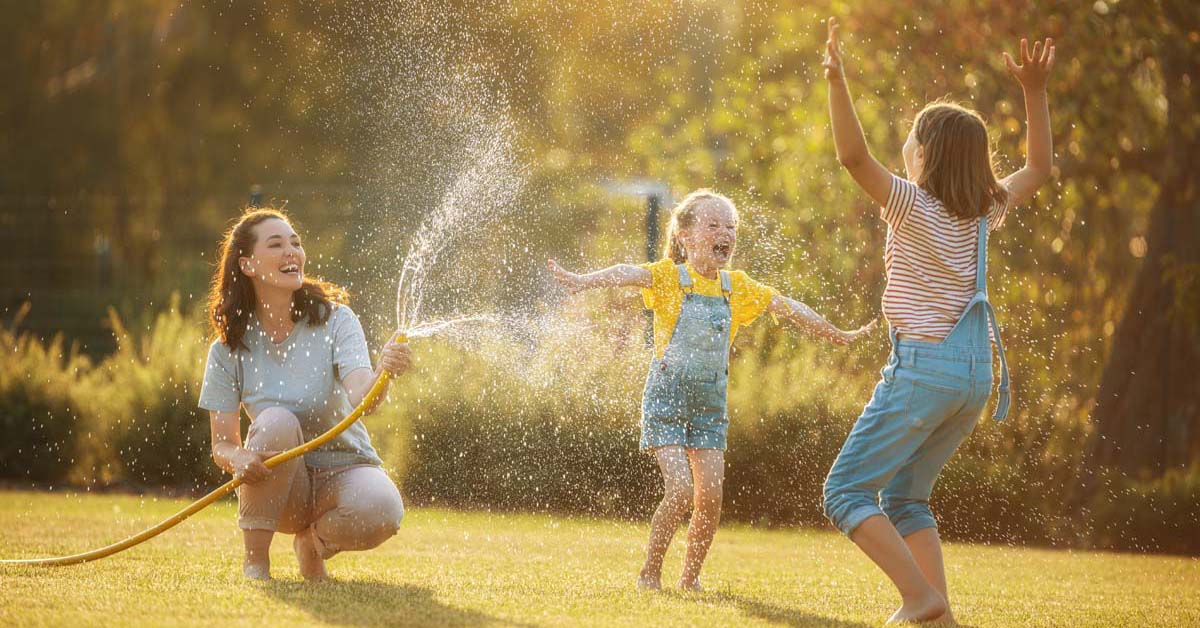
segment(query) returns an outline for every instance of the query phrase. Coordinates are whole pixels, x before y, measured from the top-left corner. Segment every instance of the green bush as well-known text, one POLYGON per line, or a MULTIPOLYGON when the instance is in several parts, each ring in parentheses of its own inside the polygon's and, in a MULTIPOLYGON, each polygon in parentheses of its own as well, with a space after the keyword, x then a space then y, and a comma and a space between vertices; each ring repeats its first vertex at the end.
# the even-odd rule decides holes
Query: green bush
POLYGON ((653 459, 638 451, 636 400, 640 398, 640 383, 621 377, 622 369, 598 372, 596 364, 621 357, 599 350, 596 361, 577 359, 546 362, 551 351, 546 347, 537 355, 518 355, 510 351, 485 352, 491 361, 438 342, 417 341, 415 372, 400 380, 390 411, 396 413, 410 435, 404 490, 416 502, 507 510, 539 510, 628 517, 652 511, 658 479, 653 459), (587 382, 583 387, 564 388, 564 381, 587 382))
POLYGON ((61 336, 55 336, 48 344, 27 333, 17 333, 16 329, 29 307, 24 305, 9 328, 0 328, 0 350, 5 355, 0 364, 0 451, 0 477, 38 482, 58 482, 68 478, 82 449, 79 412, 76 396, 82 375, 89 369, 89 361, 77 353, 74 347, 64 350, 61 336))
POLYGON ((211 460, 208 416, 196 406, 207 355, 208 342, 203 333, 206 327, 200 317, 183 313, 175 296, 168 310, 159 314, 145 334, 136 335, 127 330, 115 312, 110 311, 110 321, 118 340, 118 350, 103 362, 98 380, 104 396, 96 405, 96 421, 103 424, 123 468, 122 480, 141 486, 168 486, 195 490, 212 487, 225 479, 211 460))
MULTIPOLYGON (((638 450, 638 418, 647 350, 639 311, 589 305, 541 330, 534 346, 481 333, 414 341, 415 368, 392 384, 391 399, 365 421, 387 468, 414 503, 506 510, 535 510, 644 519, 660 497, 660 480, 654 459, 638 450)), ((110 315, 120 349, 96 366, 54 340, 47 344, 9 329, 0 330, 0 427, 0 477, 34 481, 208 489, 224 479, 209 457, 208 419, 196 405, 207 349, 203 321, 172 303, 142 334, 130 333, 116 315, 110 315)), ((996 424, 986 418, 943 472, 931 501, 945 537, 983 542, 1028 543, 1200 554, 1193 530, 1200 519, 1200 469, 1174 470, 1157 479, 1133 480, 1101 471, 1100 490, 1081 507, 1071 506, 1081 462, 1076 444, 1085 438, 1086 407, 1064 394, 1027 395, 1018 393, 1020 402, 1008 423, 996 424)), ((769 325, 759 325, 741 339, 731 369, 729 448, 727 452, 725 518, 765 525, 827 525, 821 510, 822 480, 870 392, 887 347, 881 338, 846 353, 788 336, 769 325)))
POLYGON ((1091 503, 1091 536, 1089 544, 1094 547, 1123 550, 1200 554, 1200 536, 1196 533, 1200 517, 1200 464, 1187 469, 1170 469, 1163 476, 1150 480, 1133 480, 1109 474, 1102 476, 1103 489, 1096 494, 1091 503))

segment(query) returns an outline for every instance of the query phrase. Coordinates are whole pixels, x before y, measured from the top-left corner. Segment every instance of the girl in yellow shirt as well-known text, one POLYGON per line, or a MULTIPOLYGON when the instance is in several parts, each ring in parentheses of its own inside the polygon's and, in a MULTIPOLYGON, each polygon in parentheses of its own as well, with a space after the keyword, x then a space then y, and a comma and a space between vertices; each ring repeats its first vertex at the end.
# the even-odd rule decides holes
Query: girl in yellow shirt
POLYGON ((653 452, 663 475, 664 496, 652 519, 647 556, 636 585, 642 589, 661 589, 661 565, 674 533, 692 507, 684 564, 678 586, 687 590, 700 591, 699 574, 720 517, 728 416, 726 405, 729 347, 738 329, 767 312, 792 322, 800 329, 839 345, 849 344, 872 329, 874 322, 850 333, 837 328, 802 303, 778 294, 774 289, 753 280, 742 271, 725 271, 736 245, 737 213, 731 199, 704 188, 688 195, 672 211, 663 260, 639 266, 621 264, 583 275, 567 272, 551 259, 547 264, 557 280, 571 293, 595 288, 633 286, 642 288, 643 301, 654 314, 655 356, 650 365, 643 396, 641 449, 653 452))

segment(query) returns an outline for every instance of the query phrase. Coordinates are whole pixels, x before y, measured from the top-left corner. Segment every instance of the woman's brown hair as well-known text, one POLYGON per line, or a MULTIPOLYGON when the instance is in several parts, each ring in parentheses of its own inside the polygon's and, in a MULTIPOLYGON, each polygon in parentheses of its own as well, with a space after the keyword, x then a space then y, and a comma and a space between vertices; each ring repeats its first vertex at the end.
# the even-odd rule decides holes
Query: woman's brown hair
POLYGON ((978 218, 986 215, 993 206, 1007 202, 1008 194, 995 176, 985 122, 977 112, 950 102, 934 102, 917 114, 914 124, 915 139, 923 150, 923 169, 916 183, 940 201, 951 214, 959 218, 978 218))
POLYGON ((686 253, 679 238, 680 232, 693 226, 696 221, 695 212, 700 205, 706 202, 724 202, 737 213, 733 202, 727 197, 709 189, 699 189, 690 193, 672 209, 663 251, 663 259, 670 258, 676 265, 686 262, 686 253))
MULTIPOLYGON (((247 208, 225 234, 219 251, 217 268, 211 282, 208 302, 209 320, 218 337, 232 351, 245 347, 243 340, 250 314, 255 310, 257 300, 252 281, 240 271, 239 258, 252 255, 257 240, 254 227, 271 218, 291 222, 284 212, 277 208, 247 208)), ((301 287, 293 293, 291 319, 297 323, 303 318, 311 325, 321 325, 327 321, 335 304, 348 304, 348 293, 342 288, 329 282, 305 276, 301 287)))

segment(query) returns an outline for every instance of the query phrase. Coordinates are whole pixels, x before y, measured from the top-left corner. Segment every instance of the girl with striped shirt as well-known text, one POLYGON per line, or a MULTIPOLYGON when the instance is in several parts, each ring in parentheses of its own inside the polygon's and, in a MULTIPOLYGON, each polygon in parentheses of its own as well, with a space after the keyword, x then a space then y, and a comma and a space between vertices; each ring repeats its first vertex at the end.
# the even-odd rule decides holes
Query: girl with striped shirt
POLYGON ((829 473, 824 488, 825 515, 883 570, 900 592, 903 602, 892 621, 951 620, 940 542, 928 501, 940 470, 974 428, 992 388, 992 342, 1000 355, 1001 377, 995 418, 1000 421, 1007 414, 1009 399, 1007 367, 995 317, 986 292, 986 246, 988 233, 1001 225, 1010 207, 1028 201, 1051 176, 1052 152, 1046 85, 1055 54, 1052 40, 1035 43, 1031 51, 1022 39, 1020 66, 1004 53, 1005 65, 1022 86, 1028 119, 1026 166, 1000 181, 993 173, 986 127, 977 113, 953 104, 934 102, 918 113, 902 151, 908 178, 895 177, 869 153, 842 71, 836 18, 830 18, 825 60, 833 131, 838 159, 870 197, 879 203, 888 229, 884 253, 887 282, 882 309, 890 325, 893 349, 871 399, 856 422, 829 473))

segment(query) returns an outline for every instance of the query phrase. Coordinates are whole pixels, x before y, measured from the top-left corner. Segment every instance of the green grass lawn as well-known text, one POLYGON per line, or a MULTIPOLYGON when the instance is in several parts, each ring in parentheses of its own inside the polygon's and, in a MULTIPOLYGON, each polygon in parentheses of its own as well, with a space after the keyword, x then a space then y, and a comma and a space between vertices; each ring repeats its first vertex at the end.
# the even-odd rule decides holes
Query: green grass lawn
MULTIPOLYGON (((247 582, 240 575, 241 548, 231 500, 217 504, 154 540, 97 563, 62 568, 0 567, 0 625, 416 625, 427 624, 541 626, 584 625, 713 625, 878 626, 898 602, 883 577, 848 541, 833 532, 813 530, 765 530, 733 525, 720 529, 704 572, 706 594, 638 593, 632 587, 648 524, 546 516, 417 509, 410 511, 399 534, 373 552, 340 554, 328 563, 335 582, 311 585, 299 580, 289 536, 278 537, 273 555, 274 583, 247 582)), ((951 591, 959 620, 969 626, 1200 626, 1200 559, 951 544, 946 549, 951 591)), ((68 554, 104 545, 153 524, 186 504, 182 501, 119 495, 72 495, 0 491, 0 556, 7 558, 68 554)), ((681 533, 669 559, 663 582, 674 581, 681 558, 681 533)))

